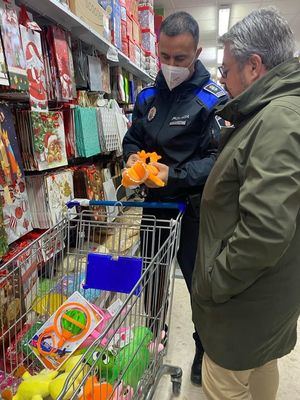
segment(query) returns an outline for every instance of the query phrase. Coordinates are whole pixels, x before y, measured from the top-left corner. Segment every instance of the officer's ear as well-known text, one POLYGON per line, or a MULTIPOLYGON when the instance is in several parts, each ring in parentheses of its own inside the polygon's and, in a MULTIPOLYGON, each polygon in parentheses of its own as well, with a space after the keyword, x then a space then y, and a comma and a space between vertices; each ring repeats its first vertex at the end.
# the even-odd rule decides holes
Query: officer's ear
POLYGON ((196 61, 198 59, 202 51, 202 47, 200 47, 197 49, 196 56, 196 61))

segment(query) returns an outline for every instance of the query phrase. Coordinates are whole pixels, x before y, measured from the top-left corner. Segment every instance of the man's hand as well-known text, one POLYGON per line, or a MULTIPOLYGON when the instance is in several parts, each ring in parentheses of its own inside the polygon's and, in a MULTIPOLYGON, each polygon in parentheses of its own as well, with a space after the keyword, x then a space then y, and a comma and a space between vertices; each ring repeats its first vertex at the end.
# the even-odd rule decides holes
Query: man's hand
MULTIPOLYGON (((159 172, 158 171, 157 177, 160 179, 167 185, 169 172, 169 167, 166 165, 161 163, 153 162, 154 163, 149 164, 157 168, 159 172)), ((150 188, 158 188, 161 186, 156 185, 156 184, 149 180, 148 179, 145 183, 146 186, 150 188)))
POLYGON ((126 165, 127 168, 129 168, 133 166, 136 161, 140 160, 139 156, 136 154, 131 154, 128 159, 126 165))

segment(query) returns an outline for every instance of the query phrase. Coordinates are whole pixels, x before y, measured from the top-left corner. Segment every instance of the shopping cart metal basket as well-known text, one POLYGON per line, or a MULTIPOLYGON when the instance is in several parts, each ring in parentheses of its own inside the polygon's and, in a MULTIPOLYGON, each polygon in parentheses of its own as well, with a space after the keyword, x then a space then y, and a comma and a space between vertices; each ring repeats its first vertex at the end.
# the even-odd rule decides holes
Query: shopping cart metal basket
MULTIPOLYGON (((174 261, 178 246, 181 220, 184 206, 172 203, 144 203, 129 202, 119 203, 77 200, 69 204, 70 209, 62 221, 42 235, 0 267, 0 388, 3 398, 9 398, 10 392, 17 393, 15 399, 26 400, 38 394, 38 387, 42 382, 42 393, 40 398, 51 399, 149 399, 153 397, 159 381, 163 374, 170 374, 174 394, 178 395, 180 391, 182 372, 181 368, 164 364, 164 357, 167 353, 172 302, 174 279, 174 261), (101 317, 101 322, 95 331, 85 338, 68 369, 62 365, 56 376, 29 381, 46 367, 36 355, 38 349, 43 349, 42 354, 46 356, 50 346, 47 340, 54 341, 53 337, 45 335, 40 339, 36 335, 53 314, 57 313, 74 293, 84 298, 101 317), (162 207, 171 210, 172 218, 161 220, 151 215, 151 208, 162 207), (25 382, 21 376, 25 371, 30 380, 25 382)), ((59 323, 72 324, 78 331, 83 330, 87 320, 74 322, 73 314, 65 312, 59 323)), ((55 357, 65 357, 66 349, 57 347, 55 357)))

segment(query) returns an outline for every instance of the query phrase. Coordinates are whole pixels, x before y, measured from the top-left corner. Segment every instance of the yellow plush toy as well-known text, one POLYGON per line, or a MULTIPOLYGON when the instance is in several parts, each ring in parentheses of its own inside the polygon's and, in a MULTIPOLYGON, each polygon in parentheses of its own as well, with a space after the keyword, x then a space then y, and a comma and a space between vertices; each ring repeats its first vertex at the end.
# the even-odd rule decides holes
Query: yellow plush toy
MULTIPOLYGON (((63 366, 60 370, 65 372, 58 376, 50 383, 49 388, 50 395, 53 400, 57 400, 62 391, 66 381, 70 374, 70 373, 76 365, 81 359, 82 355, 72 356, 63 366)), ((63 400, 69 400, 73 396, 74 392, 80 384, 84 376, 85 368, 82 367, 82 365, 79 365, 72 374, 75 378, 71 377, 70 382, 72 385, 68 391, 63 398, 63 400)))
POLYGON ((49 387, 50 383, 55 379, 58 374, 58 371, 43 370, 37 375, 31 376, 29 372, 25 372, 22 377, 23 380, 19 386, 16 394, 13 398, 13 400, 41 400, 45 398, 50 395, 49 387))

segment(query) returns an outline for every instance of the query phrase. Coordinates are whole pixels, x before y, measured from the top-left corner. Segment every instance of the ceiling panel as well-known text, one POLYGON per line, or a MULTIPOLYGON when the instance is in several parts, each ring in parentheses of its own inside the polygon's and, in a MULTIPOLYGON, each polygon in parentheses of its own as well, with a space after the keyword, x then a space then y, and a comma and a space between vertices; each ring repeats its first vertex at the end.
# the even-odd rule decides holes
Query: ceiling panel
POLYGON ((280 0, 282 1, 274 0, 272 1, 268 0, 264 0, 262 1, 262 5, 263 7, 270 6, 274 6, 279 9, 282 13, 287 14, 292 14, 296 12, 299 12, 300 8, 300 2, 297 0, 298 1, 292 0, 280 0))
POLYGON ((234 4, 232 4, 231 9, 231 13, 230 20, 241 19, 252 11, 258 8, 260 8, 260 2, 258 2, 256 3, 234 4))
POLYGON ((164 7, 166 16, 176 11, 186 11, 193 15, 199 24, 200 28, 200 44, 204 49, 200 57, 203 62, 209 67, 213 67, 217 62, 214 48, 217 46, 217 37, 218 21, 217 17, 219 5, 227 4, 231 5, 230 27, 254 10, 263 6, 268 6, 272 5, 278 8, 288 21, 294 33, 297 44, 297 49, 300 53, 300 0, 210 0, 179 0, 155 0, 155 4, 164 7))
MULTIPOLYGON (((182 1, 180 7, 176 8, 175 10, 176 12, 180 11, 184 11, 190 13, 196 19, 210 20, 215 18, 217 13, 217 8, 214 6, 197 6, 191 7, 189 3, 186 7, 182 8, 182 1)), ((169 15, 175 11, 171 9, 168 9, 167 11, 169 15)))

